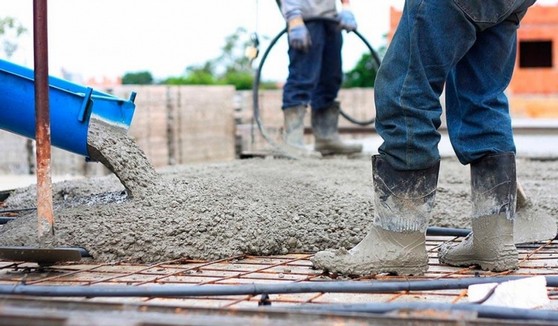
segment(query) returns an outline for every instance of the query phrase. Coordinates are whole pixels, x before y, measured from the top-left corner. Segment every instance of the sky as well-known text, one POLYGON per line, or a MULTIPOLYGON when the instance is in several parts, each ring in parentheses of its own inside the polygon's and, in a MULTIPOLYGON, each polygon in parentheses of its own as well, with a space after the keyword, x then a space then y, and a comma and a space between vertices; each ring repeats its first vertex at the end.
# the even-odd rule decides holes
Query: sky
MULTIPOLYGON (((250 33, 257 33, 260 40, 260 57, 254 63, 255 68, 270 40, 284 28, 285 24, 274 0, 84 0, 48 0, 49 74, 60 76, 62 68, 85 79, 104 76, 110 77, 121 76, 127 72, 150 71, 156 79, 182 75, 186 67, 203 63, 220 55, 226 36, 231 35, 239 27, 243 27, 250 33)), ((384 43, 383 35, 388 31, 390 4, 401 9, 403 0, 352 0, 352 8, 357 20, 359 32, 374 48, 384 43)), ((0 0, 0 16, 16 17, 28 29, 28 33, 19 39, 19 49, 10 60, 16 64, 33 67, 33 40, 32 29, 33 23, 32 0, 0 0)), ((278 79, 285 75, 288 62, 286 55, 286 37, 283 37, 271 51, 262 71, 262 79, 278 79)), ((367 49, 362 41, 353 34, 345 36, 344 66, 351 68, 367 49)))
MULTIPOLYGON (((105 76, 111 78, 123 75, 127 72, 149 71, 157 79, 182 75, 186 67, 201 64, 220 55, 226 37, 232 34, 239 27, 243 27, 250 33, 257 33, 260 40, 260 55, 268 47, 269 41, 283 29, 285 25, 274 0, 68 0, 48 0, 49 74, 60 76, 63 69, 84 79, 105 76)), ((351 4, 358 24, 358 31, 375 49, 385 43, 384 35, 388 32, 390 5, 401 10, 405 0, 352 0, 351 4)), ((32 29, 33 23, 32 0, 0 0, 0 16, 16 17, 28 29, 28 33, 19 39, 19 49, 10 60, 16 64, 33 67, 33 48, 32 29)), ((271 51, 262 71, 262 79, 280 79, 285 77, 288 62, 286 36, 271 51)), ((350 69, 367 49, 362 41, 353 34, 346 34, 343 52, 344 69, 350 69)), ((556 0, 539 0, 538 4, 556 3, 556 0)), ((259 64, 258 59, 254 63, 255 68, 259 64)))

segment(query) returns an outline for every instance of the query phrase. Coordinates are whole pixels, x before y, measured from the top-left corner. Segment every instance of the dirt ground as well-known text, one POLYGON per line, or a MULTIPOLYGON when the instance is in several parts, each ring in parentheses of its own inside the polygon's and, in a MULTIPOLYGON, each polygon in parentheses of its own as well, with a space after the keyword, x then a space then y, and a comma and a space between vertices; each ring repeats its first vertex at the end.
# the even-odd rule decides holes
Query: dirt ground
MULTIPOLYGON (((373 215, 371 165, 369 156, 351 159, 339 158, 316 160, 252 159, 213 164, 178 166, 157 171, 160 179, 159 186, 138 198, 128 198, 122 184, 114 175, 53 183, 55 210, 55 230, 57 245, 84 247, 98 262, 158 262, 180 258, 215 259, 242 254, 267 255, 297 252, 313 252, 327 248, 351 247, 363 238, 373 215)), ((470 195, 469 168, 460 164, 455 158, 446 158, 442 160, 435 208, 430 226, 469 227, 470 195)), ((535 208, 553 216, 558 216, 558 165, 555 161, 518 158, 518 178, 535 208)), ((0 245, 37 245, 36 214, 32 212, 0 227, 0 245)), ((35 186, 15 190, 5 202, 5 208, 19 208, 34 207, 36 203, 35 186)))

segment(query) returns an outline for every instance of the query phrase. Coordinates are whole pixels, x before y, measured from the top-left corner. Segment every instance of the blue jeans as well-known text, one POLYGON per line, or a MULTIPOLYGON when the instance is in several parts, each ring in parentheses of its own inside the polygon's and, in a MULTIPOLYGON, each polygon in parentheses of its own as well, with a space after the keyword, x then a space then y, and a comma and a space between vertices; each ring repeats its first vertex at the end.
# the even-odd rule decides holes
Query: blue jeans
POLYGON ((289 48, 289 75, 283 89, 283 109, 301 105, 310 105, 314 110, 318 110, 330 107, 336 98, 342 82, 342 68, 341 51, 343 40, 337 23, 322 21, 314 21, 306 24, 311 37, 312 45, 308 52, 301 51, 289 48))
POLYGON ((383 140, 378 152, 397 170, 416 170, 431 167, 440 159, 437 147, 441 137, 437 130, 440 126, 442 109, 439 99, 446 85, 446 113, 449 138, 461 164, 468 164, 490 153, 515 152, 508 102, 504 93, 512 76, 516 55, 517 28, 527 9, 536 0, 406 0, 401 20, 378 73, 375 85, 376 128, 383 140))

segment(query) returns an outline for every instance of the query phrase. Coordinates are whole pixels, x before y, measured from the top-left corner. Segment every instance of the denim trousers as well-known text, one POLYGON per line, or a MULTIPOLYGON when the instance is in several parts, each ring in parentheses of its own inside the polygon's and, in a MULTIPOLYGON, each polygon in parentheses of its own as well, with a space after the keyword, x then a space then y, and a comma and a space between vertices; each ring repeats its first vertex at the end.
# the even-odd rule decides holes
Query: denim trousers
POLYGON ((441 136, 438 130, 441 124, 442 107, 439 99, 445 87, 446 119, 450 141, 461 164, 468 164, 492 153, 515 152, 508 101, 505 92, 512 76, 516 57, 517 29, 520 21, 534 0, 406 0, 401 19, 378 73, 375 85, 376 128, 383 141, 378 152, 394 168, 400 170, 417 170, 431 167, 440 159, 438 147, 441 136))
POLYGON ((343 41, 341 33, 337 23, 325 21, 313 21, 306 24, 310 34, 312 45, 307 52, 289 48, 288 52, 289 58, 289 74, 283 89, 283 101, 282 108, 284 109, 301 105, 305 106, 310 105, 314 111, 330 107, 336 98, 342 82, 342 69, 341 50, 343 41))

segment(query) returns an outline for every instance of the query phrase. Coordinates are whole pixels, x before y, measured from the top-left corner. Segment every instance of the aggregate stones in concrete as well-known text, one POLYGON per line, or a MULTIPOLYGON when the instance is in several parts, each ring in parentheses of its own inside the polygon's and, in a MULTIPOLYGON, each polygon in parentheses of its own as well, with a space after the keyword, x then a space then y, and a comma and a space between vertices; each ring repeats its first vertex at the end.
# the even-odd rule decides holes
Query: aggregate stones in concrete
MULTIPOLYGON (((371 164, 369 156, 355 159, 337 158, 314 160, 261 159, 239 160, 221 163, 177 166, 157 171, 155 184, 139 196, 129 196, 119 179, 113 175, 53 183, 56 246, 84 247, 98 262, 128 262, 149 263, 185 258, 212 260, 244 254, 263 255, 284 254, 294 252, 314 252, 328 248, 352 247, 363 238, 373 217, 371 164)), ((460 164, 455 158, 443 158, 441 167, 436 201, 430 225, 462 228, 470 227, 469 213, 471 208, 469 168, 460 164)), ((557 215, 558 166, 557 162, 518 158, 518 178, 535 208, 553 216, 557 215)), ((32 211, 0 228, 0 246, 37 246, 37 215, 32 211)), ((36 188, 32 186, 15 190, 5 202, 5 208, 23 208, 36 206, 36 188)))

